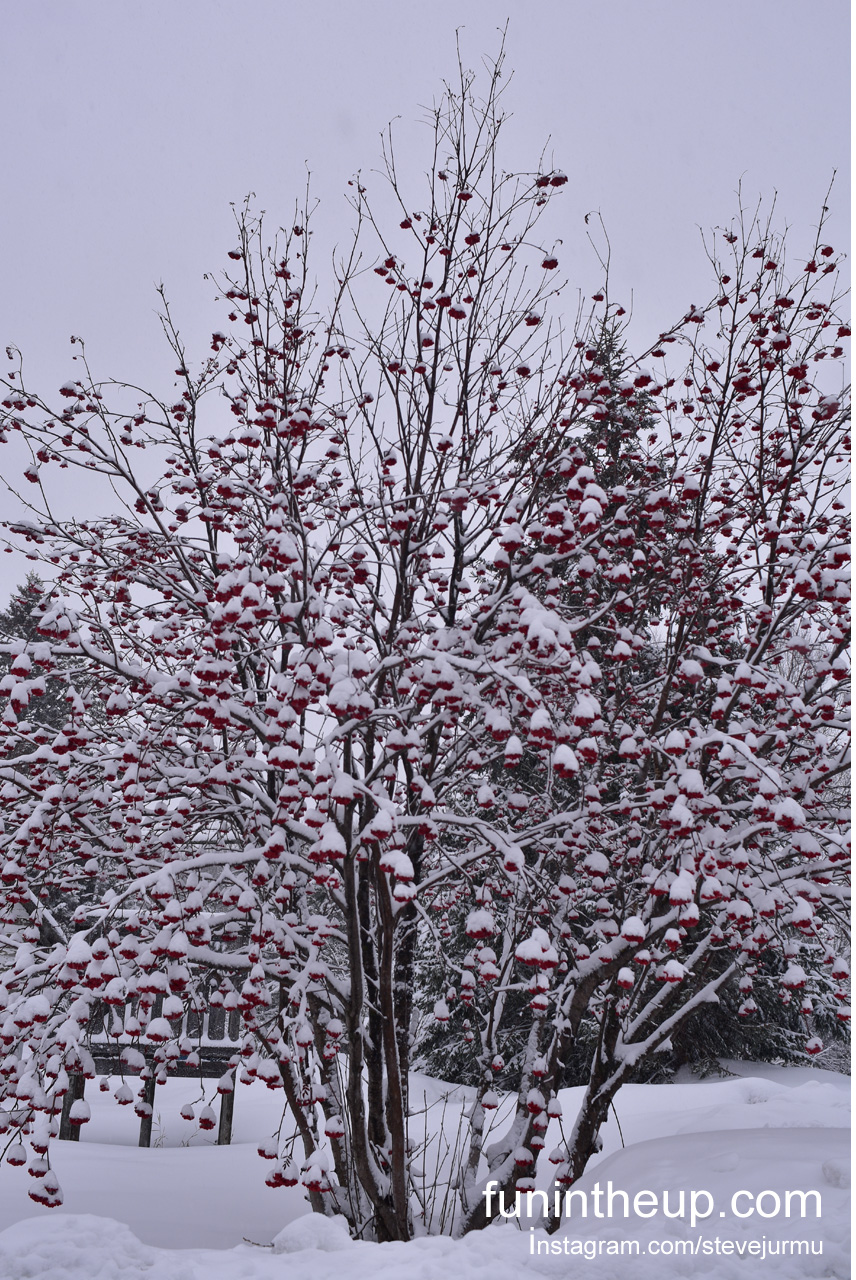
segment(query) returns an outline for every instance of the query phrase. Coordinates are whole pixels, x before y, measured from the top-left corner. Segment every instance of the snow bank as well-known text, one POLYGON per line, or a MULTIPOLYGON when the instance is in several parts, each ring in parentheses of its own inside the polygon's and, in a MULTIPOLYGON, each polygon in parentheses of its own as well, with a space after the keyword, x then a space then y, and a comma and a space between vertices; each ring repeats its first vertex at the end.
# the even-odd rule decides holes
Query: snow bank
MULTIPOLYGON (((449 1274, 520 1280, 524 1271, 537 1276, 584 1276, 594 1280, 640 1280, 700 1276, 718 1280, 743 1280, 748 1275, 780 1280, 848 1276, 849 1167, 847 1137, 850 1080, 825 1070, 731 1064, 737 1075, 726 1080, 686 1080, 663 1086, 627 1086, 616 1099, 624 1148, 613 1116, 606 1130, 604 1147, 577 1186, 590 1196, 588 1216, 575 1215, 549 1243, 577 1242, 577 1248, 604 1249, 609 1241, 639 1241, 639 1256, 576 1257, 529 1252, 549 1237, 513 1220, 457 1242, 438 1237, 384 1246, 350 1242, 341 1223, 309 1215, 300 1188, 269 1190, 255 1147, 277 1121, 278 1101, 260 1086, 238 1091, 235 1144, 217 1149, 176 1115, 190 1082, 172 1081, 160 1092, 163 1147, 146 1150, 117 1144, 131 1139, 132 1117, 93 1090, 93 1119, 80 1143, 56 1143, 56 1161, 67 1198, 63 1210, 42 1210, 26 1198, 29 1180, 22 1171, 0 1166, 0 1270, 3 1280, 248 1280, 397 1280, 404 1273, 422 1280, 448 1280, 449 1274), (594 1217, 593 1187, 610 1183, 634 1197, 639 1190, 668 1191, 673 1209, 682 1190, 709 1190, 716 1208, 693 1228, 688 1219, 622 1217, 620 1196, 612 1219, 594 1217), (822 1241, 823 1254, 768 1257, 654 1255, 649 1248, 717 1238, 744 1246, 761 1239, 822 1241), (742 1188, 753 1193, 816 1189, 822 1197, 822 1219, 738 1217, 731 1210, 731 1197, 742 1188)), ((435 1101, 448 1094, 447 1119, 471 1094, 420 1076, 413 1081, 413 1094, 435 1101)), ((578 1090, 562 1091, 565 1117, 573 1116, 578 1090)))

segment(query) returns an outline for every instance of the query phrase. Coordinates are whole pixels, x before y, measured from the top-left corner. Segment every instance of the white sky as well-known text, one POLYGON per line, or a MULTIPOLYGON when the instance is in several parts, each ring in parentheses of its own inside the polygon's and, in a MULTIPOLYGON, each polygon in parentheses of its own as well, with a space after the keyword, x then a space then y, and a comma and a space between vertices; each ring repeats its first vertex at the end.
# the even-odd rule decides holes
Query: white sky
MULTIPOLYGON (((322 241, 345 240, 350 223, 343 195, 348 177, 379 163, 379 133, 391 118, 401 117, 400 169, 415 180, 428 164, 427 142, 414 123, 455 71, 455 29, 460 26, 464 61, 472 67, 499 48, 499 28, 508 16, 507 67, 515 73, 505 101, 512 114, 502 158, 506 167, 532 170, 548 137, 552 162, 570 175, 555 221, 571 283, 590 290, 598 275, 582 216, 599 209, 611 236, 614 296, 633 300, 640 338, 663 327, 714 290, 698 231, 731 218, 741 178, 746 204, 778 192, 779 223, 791 225, 794 257, 802 255, 834 169, 838 171, 827 238, 839 249, 849 226, 849 6, 845 0, 626 0, 433 1, 430 5, 374 0, 30 0, 1 6, 0 111, 2 138, 0 348, 13 341, 24 351, 33 382, 53 390, 74 373, 68 335, 83 334, 96 373, 146 384, 169 370, 156 317, 155 284, 162 280, 191 351, 207 351, 206 336, 223 321, 203 272, 221 267, 234 238, 230 203, 253 191, 271 219, 287 221, 311 171, 322 241)), ((27 567, 17 556, 1 556, 0 607, 27 567)))

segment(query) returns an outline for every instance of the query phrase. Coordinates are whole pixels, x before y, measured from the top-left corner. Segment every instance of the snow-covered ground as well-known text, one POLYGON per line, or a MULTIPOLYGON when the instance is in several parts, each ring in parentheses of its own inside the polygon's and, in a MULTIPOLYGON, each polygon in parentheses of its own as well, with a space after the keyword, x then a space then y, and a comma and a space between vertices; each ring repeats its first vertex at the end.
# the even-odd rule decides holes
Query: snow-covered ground
MULTIPOLYGON (((43 1210, 26 1197, 30 1180, 24 1171, 0 1166, 0 1277, 15 1280, 272 1280, 287 1273, 291 1280, 381 1280, 404 1273, 427 1280, 477 1273, 493 1280, 520 1280, 522 1269, 544 1276, 580 1275, 599 1280, 655 1280, 662 1276, 769 1277, 849 1277, 849 1078, 819 1069, 731 1064, 733 1078, 625 1087, 617 1098, 617 1111, 604 1132, 604 1149, 578 1185, 588 1195, 586 1218, 577 1211, 554 1238, 511 1220, 457 1242, 433 1236, 405 1246, 352 1243, 338 1223, 309 1216, 300 1188, 269 1190, 263 1182, 270 1165, 257 1157, 256 1144, 278 1124, 280 1098, 257 1082, 238 1091, 232 1145, 221 1149, 178 1114, 183 1103, 194 1100, 193 1082, 172 1080, 157 1093, 154 1148, 136 1148, 138 1119, 89 1085, 93 1116, 78 1144, 56 1143, 52 1155, 66 1196, 62 1210, 43 1210), (669 1193, 673 1212, 685 1192, 683 1217, 634 1216, 633 1199, 640 1192, 669 1193), (605 1188, 627 1191, 632 1213, 625 1220, 619 1196, 611 1218, 594 1216, 594 1184, 605 1188), (786 1191, 819 1191, 823 1216, 815 1220, 811 1198, 806 1219, 793 1201, 791 1218, 783 1216, 786 1191), (750 1253, 750 1243, 766 1241, 805 1241, 816 1250, 763 1256, 750 1253), (744 1213, 761 1191, 771 1192, 758 1206, 769 1214, 780 1197, 783 1208, 779 1215, 738 1217, 731 1207, 737 1191, 749 1192, 734 1207, 744 1213), (712 1211, 692 1225, 690 1192, 710 1193, 712 1211), (606 1251, 623 1240, 624 1256, 606 1251), (547 1243, 568 1253, 544 1255, 547 1243)), ((446 1087, 425 1077, 415 1078, 412 1097, 438 1103, 429 1113, 428 1128, 438 1123, 446 1087)), ((447 1132, 467 1091, 455 1090, 444 1109, 447 1132)), ((579 1090, 562 1093, 565 1116, 573 1117, 579 1090)), ((546 1138, 548 1152, 560 1136, 552 1127, 546 1138)), ((702 1213, 709 1203, 699 1194, 696 1205, 702 1213)))

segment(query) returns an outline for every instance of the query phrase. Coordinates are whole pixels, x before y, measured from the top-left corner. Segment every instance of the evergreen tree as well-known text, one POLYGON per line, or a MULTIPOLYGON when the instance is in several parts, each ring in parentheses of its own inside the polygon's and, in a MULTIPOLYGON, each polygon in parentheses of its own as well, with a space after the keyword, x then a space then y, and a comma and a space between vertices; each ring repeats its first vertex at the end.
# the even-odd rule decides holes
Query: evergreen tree
MULTIPOLYGON (((38 640, 38 621, 49 604, 49 593, 44 582, 36 572, 29 572, 25 582, 15 589, 5 610, 0 613, 0 639, 10 647, 0 652, 0 689, 6 695, 20 682, 11 672, 14 656, 11 650, 17 641, 21 653, 25 652, 28 645, 38 640)), ((52 675, 31 687, 27 718, 34 732, 51 732, 51 736, 59 730, 67 718, 66 694, 67 686, 64 680, 52 675)), ((21 743, 15 750, 24 750, 25 746, 21 743)))

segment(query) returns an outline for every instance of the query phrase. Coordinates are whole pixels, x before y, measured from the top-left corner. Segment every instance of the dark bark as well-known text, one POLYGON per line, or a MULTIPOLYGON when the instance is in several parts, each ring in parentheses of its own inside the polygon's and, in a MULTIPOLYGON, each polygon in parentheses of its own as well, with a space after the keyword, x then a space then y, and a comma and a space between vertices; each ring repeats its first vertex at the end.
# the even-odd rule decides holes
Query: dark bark
POLYGON ((406 1137, 406 1091, 402 1081, 406 1078, 409 1056, 406 1047, 403 1062, 399 1055, 399 1039, 394 985, 395 963, 395 919, 387 885, 382 885, 378 891, 380 926, 380 976, 379 993, 382 1016, 383 1051, 386 1081, 385 1127, 388 1135, 391 1193, 397 1240, 410 1239, 411 1229, 408 1199, 406 1137))
POLYGON ((381 1192, 375 1175, 374 1162, 367 1140, 379 1147, 384 1145, 382 1044, 377 1005, 377 983, 370 918, 370 895, 366 864, 357 865, 349 858, 344 868, 345 895, 348 912, 348 939, 351 997, 347 1020, 347 1039, 349 1054, 346 1096, 354 1165, 358 1180, 374 1211, 373 1235, 379 1240, 394 1240, 398 1238, 391 1204, 381 1192), (368 1116, 363 1095, 363 1062, 367 1066, 368 1086, 368 1116), (369 1001, 368 1036, 364 1036, 364 1005, 369 1001))

